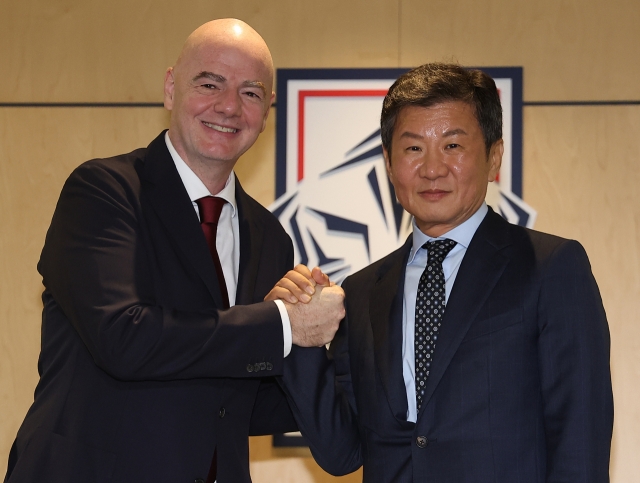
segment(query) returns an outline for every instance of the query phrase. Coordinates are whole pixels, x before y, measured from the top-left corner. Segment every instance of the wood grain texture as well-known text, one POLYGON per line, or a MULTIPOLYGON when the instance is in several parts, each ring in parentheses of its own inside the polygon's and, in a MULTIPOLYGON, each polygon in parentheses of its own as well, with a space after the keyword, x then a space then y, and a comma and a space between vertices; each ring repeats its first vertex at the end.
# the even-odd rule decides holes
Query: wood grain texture
POLYGON ((240 2, 219 2, 192 0, 185 4, 166 0, 130 2, 126 0, 57 0, 52 2, 41 0, 0 0, 0 61, 4 68, 0 81, 0 102, 162 102, 162 79, 167 67, 173 65, 188 34, 207 20, 224 17, 235 17, 245 20, 261 33, 271 48, 276 67, 358 67, 397 65, 397 1, 369 0, 310 2, 289 0, 267 3, 254 1, 240 2))
POLYGON ((640 22, 640 10, 637 0, 614 0, 605 3, 592 0, 542 0, 534 2, 523 0, 489 0, 450 2, 443 0, 401 0, 400 61, 402 65, 412 66, 431 61, 445 61, 458 60, 462 65, 483 66, 524 66, 524 100, 591 100, 640 99, 637 80, 640 75, 640 42, 638 38, 638 26, 640 22))

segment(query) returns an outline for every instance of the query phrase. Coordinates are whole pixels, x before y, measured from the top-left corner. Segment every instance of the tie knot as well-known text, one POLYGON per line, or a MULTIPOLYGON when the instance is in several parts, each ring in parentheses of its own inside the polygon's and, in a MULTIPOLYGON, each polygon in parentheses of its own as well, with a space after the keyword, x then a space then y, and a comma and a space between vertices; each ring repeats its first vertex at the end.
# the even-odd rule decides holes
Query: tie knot
POLYGON ((455 241, 448 239, 443 239, 437 240, 430 241, 424 244, 422 247, 428 251, 428 263, 441 263, 446 257, 449 252, 455 247, 456 243, 455 241))
POLYGON ((196 200, 200 215, 201 223, 209 223, 217 225, 221 212, 226 200, 218 197, 208 196, 196 200))

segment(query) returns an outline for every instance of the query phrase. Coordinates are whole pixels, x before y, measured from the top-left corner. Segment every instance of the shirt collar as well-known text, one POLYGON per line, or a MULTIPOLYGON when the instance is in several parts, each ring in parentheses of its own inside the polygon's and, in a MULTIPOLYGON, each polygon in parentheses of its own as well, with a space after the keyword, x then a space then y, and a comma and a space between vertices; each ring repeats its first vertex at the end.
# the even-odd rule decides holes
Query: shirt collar
POLYGON ((232 207, 232 217, 236 216, 237 211, 235 193, 235 174, 232 170, 223 189, 218 194, 211 194, 205 185, 180 156, 172 144, 167 131, 165 134, 165 142, 184 186, 192 202, 194 202, 198 199, 207 196, 215 196, 225 199, 232 207))
POLYGON ((414 218, 412 222, 413 228, 413 242, 411 252, 409 257, 408 264, 412 262, 419 249, 426 243, 432 240, 441 239, 450 239, 454 241, 465 249, 467 249, 474 235, 482 221, 488 212, 488 207, 484 201, 480 208, 469 218, 461 224, 455 227, 448 232, 438 237, 434 238, 423 233, 417 226, 414 218))

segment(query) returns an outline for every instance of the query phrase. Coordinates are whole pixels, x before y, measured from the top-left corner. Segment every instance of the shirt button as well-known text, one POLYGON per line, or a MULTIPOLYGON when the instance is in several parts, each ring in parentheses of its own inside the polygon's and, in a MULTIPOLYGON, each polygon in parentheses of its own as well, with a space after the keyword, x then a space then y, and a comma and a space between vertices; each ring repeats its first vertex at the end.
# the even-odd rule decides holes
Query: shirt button
POLYGON ((247 365, 247 372, 253 372, 253 366, 254 365, 251 364, 247 365))
POLYGON ((418 436, 416 439, 416 443, 419 448, 425 448, 429 443, 428 439, 426 437, 422 436, 418 436))
POLYGON ((224 407, 222 407, 219 412, 219 416, 220 418, 224 418, 224 417, 226 413, 226 411, 224 407))

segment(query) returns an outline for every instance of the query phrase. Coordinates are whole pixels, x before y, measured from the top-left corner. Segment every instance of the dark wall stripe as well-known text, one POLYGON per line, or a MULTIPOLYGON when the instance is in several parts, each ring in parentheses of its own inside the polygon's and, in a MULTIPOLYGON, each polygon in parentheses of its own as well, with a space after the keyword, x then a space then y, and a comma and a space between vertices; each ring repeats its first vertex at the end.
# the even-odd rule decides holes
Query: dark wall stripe
MULTIPOLYGON (((0 102, 0 107, 19 108, 162 108, 165 106, 160 102, 101 102, 97 103, 83 102, 0 102)), ((640 100, 617 100, 604 101, 523 101, 523 107, 552 106, 629 106, 640 105, 640 100)), ((271 107, 276 108, 278 103, 274 103, 271 107)))
POLYGON ((105 102, 95 103, 73 102, 56 102, 52 103, 40 102, 0 102, 0 107, 16 107, 37 108, 41 107, 46 108, 126 108, 160 108, 165 107, 163 103, 126 102, 105 102))
POLYGON ((618 101, 535 101, 523 102, 524 107, 550 106, 615 106, 636 105, 640 105, 640 100, 622 100, 618 101))

